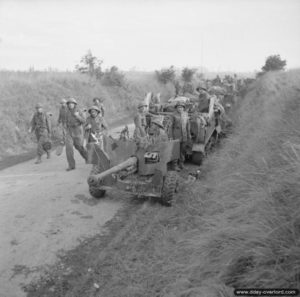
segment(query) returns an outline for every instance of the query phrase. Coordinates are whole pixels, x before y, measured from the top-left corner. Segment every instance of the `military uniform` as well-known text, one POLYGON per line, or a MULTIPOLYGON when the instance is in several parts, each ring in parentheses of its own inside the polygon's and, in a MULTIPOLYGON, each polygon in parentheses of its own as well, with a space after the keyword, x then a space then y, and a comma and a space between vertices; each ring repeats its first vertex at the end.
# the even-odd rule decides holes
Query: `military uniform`
POLYGON ((88 134, 88 143, 98 142, 101 148, 103 149, 103 137, 102 133, 108 129, 108 126, 105 120, 101 115, 99 112, 98 114, 95 118, 91 116, 88 116, 88 117, 85 124, 85 131, 86 129, 89 133, 88 134), (88 128, 90 124, 91 128, 88 128))
POLYGON ((201 90, 198 99, 198 106, 197 111, 203 113, 207 113, 209 109, 210 101, 210 95, 205 90, 201 90))
POLYGON ((164 128, 163 123, 163 117, 159 116, 151 119, 151 124, 148 130, 149 138, 151 142, 151 143, 155 144, 156 143, 168 141, 168 136, 164 128))
POLYGON ((45 142, 49 140, 49 135, 51 132, 51 127, 50 122, 46 113, 44 112, 40 113, 36 112, 33 117, 31 121, 31 131, 34 131, 38 142, 37 151, 38 160, 39 162, 44 151, 46 152, 48 157, 50 156, 50 151, 44 148, 44 146, 45 142))
POLYGON ((60 110, 59 111, 58 124, 62 124, 63 127, 66 127, 67 118, 68 108, 65 106, 61 106, 60 110))
POLYGON ((172 120, 170 132, 171 133, 170 138, 177 139, 181 140, 180 141, 180 156, 179 163, 182 167, 184 162, 187 145, 191 140, 190 131, 190 124, 188 114, 187 112, 180 113, 176 110, 172 115, 172 120))
MULTIPOLYGON (((66 128, 67 116, 68 110, 67 106, 64 106, 62 105, 59 111, 58 124, 59 126, 61 123, 61 127, 63 136, 62 144, 66 143, 65 142, 66 134, 66 128)), ((63 104, 63 101, 62 102, 63 104)))
MULTIPOLYGON (((147 128, 147 124, 146 117, 145 113, 138 112, 135 116, 134 119, 135 128, 133 138, 134 136, 134 139, 138 140, 141 138, 145 137, 147 134, 146 130, 147 128)), ((142 103, 138 105, 138 109, 140 109, 142 107, 147 107, 147 105, 142 103)))
MULTIPOLYGON (((83 125, 85 121, 83 113, 78 110, 76 106, 74 106, 76 107, 72 110, 68 108, 66 119, 66 154, 69 166, 69 169, 74 169, 75 167, 74 151, 73 146, 74 146, 76 150, 78 150, 82 157, 86 160, 87 160, 87 152, 83 145, 83 125), (76 117, 75 113, 77 112, 79 113, 76 117)), ((69 101, 67 102, 69 103, 73 103, 75 102, 69 101)))

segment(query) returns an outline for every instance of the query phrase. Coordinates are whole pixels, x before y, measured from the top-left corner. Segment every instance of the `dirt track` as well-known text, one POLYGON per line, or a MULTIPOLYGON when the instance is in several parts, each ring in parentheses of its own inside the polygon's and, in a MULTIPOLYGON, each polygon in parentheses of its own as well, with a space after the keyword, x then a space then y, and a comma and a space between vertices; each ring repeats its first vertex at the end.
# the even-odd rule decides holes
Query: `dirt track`
POLYGON ((26 296, 21 287, 21 283, 27 284, 39 275, 46 265, 54 264, 57 259, 57 253, 62 250, 68 250, 78 245, 80 240, 101 233, 106 222, 111 219, 121 207, 122 203, 108 199, 99 201, 91 198, 88 192, 88 187, 86 181, 91 165, 87 165, 76 151, 77 170, 65 172, 67 165, 65 153, 58 157, 53 153, 50 160, 43 159, 43 164, 35 165, 33 160, 28 161, 6 169, 0 172, 0 256, 0 296, 11 297, 26 296))

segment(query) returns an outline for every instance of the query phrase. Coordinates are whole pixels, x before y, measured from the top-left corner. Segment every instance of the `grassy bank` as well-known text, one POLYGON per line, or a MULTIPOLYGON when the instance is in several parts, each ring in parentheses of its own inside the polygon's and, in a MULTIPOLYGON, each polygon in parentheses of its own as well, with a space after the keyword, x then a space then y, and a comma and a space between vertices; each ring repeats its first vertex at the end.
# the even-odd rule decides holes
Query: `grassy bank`
POLYGON ((27 132, 30 120, 33 114, 35 105, 38 101, 43 104, 45 110, 53 114, 52 119, 54 126, 57 120, 60 99, 69 96, 75 97, 78 100, 80 108, 85 108, 91 105, 93 97, 100 96, 104 98, 107 112, 106 118, 110 124, 120 118, 130 116, 135 109, 138 101, 142 100, 148 91, 161 92, 163 96, 168 97, 172 94, 172 88, 162 88, 155 80, 154 75, 147 73, 127 73, 126 82, 123 87, 106 86, 95 80, 78 73, 40 72, 16 72, 0 71, 0 135, 1 141, 0 154, 0 158, 7 156, 19 154, 29 150, 35 146, 31 137, 27 132))
POLYGON ((221 291, 226 287, 291 288, 300 286, 300 218, 299 214, 300 204, 300 126, 300 71, 292 71, 287 73, 272 73, 265 76, 257 82, 252 91, 245 97, 238 110, 234 135, 226 141, 222 150, 207 161, 203 169, 209 172, 204 183, 205 189, 199 185, 200 201, 194 200, 195 208, 199 207, 199 201, 203 204, 201 208, 204 231, 198 231, 186 235, 186 248, 194 251, 194 265, 188 269, 189 278, 194 281, 193 287, 200 288, 209 282, 222 287, 221 291))

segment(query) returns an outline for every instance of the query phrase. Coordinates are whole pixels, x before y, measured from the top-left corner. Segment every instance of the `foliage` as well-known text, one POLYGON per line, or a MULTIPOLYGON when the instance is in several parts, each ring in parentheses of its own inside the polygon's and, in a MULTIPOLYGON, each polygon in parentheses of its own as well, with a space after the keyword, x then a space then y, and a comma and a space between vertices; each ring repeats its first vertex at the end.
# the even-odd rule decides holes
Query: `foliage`
POLYGON ((86 74, 87 74, 92 77, 101 78, 103 74, 101 66, 103 62, 104 61, 97 58, 97 57, 92 54, 91 50, 88 50, 87 54, 82 57, 80 61, 80 64, 75 66, 75 69, 80 72, 86 74))
POLYGON ((163 84, 167 84, 169 82, 174 82, 176 76, 174 66, 170 66, 169 68, 164 68, 159 71, 157 69, 155 72, 156 78, 158 81, 159 82, 163 84))
POLYGON ((286 60, 282 60, 280 56, 281 55, 272 55, 268 57, 267 58, 265 64, 262 68, 263 71, 266 72, 280 70, 284 70, 284 69, 286 65, 286 60))
POLYGON ((106 70, 103 75, 102 80, 103 84, 105 85, 112 86, 116 86, 121 87, 125 85, 125 77, 123 73, 119 71, 118 67, 114 66, 110 67, 112 68, 106 70))
POLYGON ((196 69, 193 69, 186 67, 182 70, 181 74, 181 78, 184 83, 190 83, 192 81, 193 77, 196 72, 196 69))

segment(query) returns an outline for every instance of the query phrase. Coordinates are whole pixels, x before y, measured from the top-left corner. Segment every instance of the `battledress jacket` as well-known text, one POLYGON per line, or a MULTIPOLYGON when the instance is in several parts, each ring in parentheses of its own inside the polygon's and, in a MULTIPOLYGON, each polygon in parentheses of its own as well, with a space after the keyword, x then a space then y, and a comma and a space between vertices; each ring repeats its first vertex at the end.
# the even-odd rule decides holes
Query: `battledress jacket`
POLYGON ((207 113, 209 109, 210 101, 210 96, 206 91, 202 91, 199 95, 198 100, 198 112, 205 113, 207 113))
POLYGON ((134 138, 137 138, 146 136, 146 129, 147 125, 146 118, 145 114, 137 113, 134 118, 135 129, 134 134, 134 138))
POLYGON ((174 139, 179 139, 181 143, 182 142, 185 142, 190 141, 190 124, 188 114, 184 111, 181 115, 179 112, 175 111, 172 115, 172 122, 170 131, 171 133, 170 137, 174 139))
POLYGON ((107 130, 108 128, 108 126, 104 118, 103 117, 98 115, 94 118, 90 116, 86 119, 85 128, 85 130, 89 131, 88 136, 88 142, 93 142, 93 138, 91 137, 91 133, 96 134, 94 135, 99 135, 99 133, 100 133, 107 130), (89 130, 87 127, 90 123, 91 127, 89 130))
POLYGON ((62 106, 59 111, 58 124, 62 124, 65 125, 67 120, 67 116, 68 108, 63 106, 62 106))
POLYGON ((66 119, 66 124, 68 128, 75 128, 80 126, 84 124, 85 123, 85 119, 81 111, 80 111, 76 108, 72 109, 74 110, 67 110, 66 119), (75 116, 76 111, 77 112, 79 112, 79 115, 77 116, 75 116))
POLYGON ((50 121, 46 113, 44 112, 40 113, 36 112, 33 116, 32 120, 31 121, 31 130, 35 132, 37 136, 42 134, 46 132, 50 133, 51 132, 51 128, 50 121))

